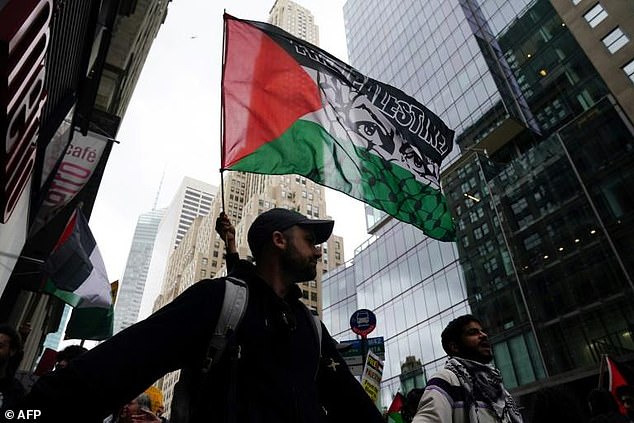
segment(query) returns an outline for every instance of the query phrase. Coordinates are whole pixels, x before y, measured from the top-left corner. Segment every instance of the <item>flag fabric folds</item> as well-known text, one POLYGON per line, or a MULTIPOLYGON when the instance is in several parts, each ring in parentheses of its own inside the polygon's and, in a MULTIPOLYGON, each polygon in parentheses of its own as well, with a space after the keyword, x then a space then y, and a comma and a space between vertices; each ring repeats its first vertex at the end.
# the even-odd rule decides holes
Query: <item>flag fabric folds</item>
POLYGON ((405 399, 403 395, 398 391, 394 397, 392 402, 387 412, 388 422, 399 423, 403 423, 404 421, 401 414, 401 411, 404 407, 405 403, 405 399))
MULTIPOLYGON (((617 390, 619 387, 631 385, 634 381, 632 377, 631 372, 621 366, 620 364, 613 360, 607 355, 602 356, 604 362, 602 365, 605 365, 607 380, 600 381, 600 386, 602 386, 612 393, 618 404, 621 413, 625 415, 625 410, 617 394, 617 390)), ((603 374, 600 375, 602 378, 603 374)))
POLYGON ((266 174, 299 174, 323 185, 343 192, 401 220, 415 225, 431 237, 446 241, 455 240, 455 228, 445 199, 440 190, 440 165, 453 148, 453 132, 434 114, 410 96, 395 88, 367 77, 328 53, 269 24, 238 19, 224 14, 226 43, 222 85, 223 115, 222 169, 266 174))
POLYGON ((113 309, 113 303, 110 285, 102 258, 84 215, 78 207, 72 215, 63 232, 43 268, 45 276, 44 292, 54 295, 75 308, 71 316, 66 332, 67 338, 100 340, 112 335, 113 309))
POLYGON ((112 306, 106 308, 102 307, 91 307, 86 305, 84 308, 81 303, 78 307, 74 308, 66 328, 65 339, 103 340, 113 336, 114 310, 112 306))

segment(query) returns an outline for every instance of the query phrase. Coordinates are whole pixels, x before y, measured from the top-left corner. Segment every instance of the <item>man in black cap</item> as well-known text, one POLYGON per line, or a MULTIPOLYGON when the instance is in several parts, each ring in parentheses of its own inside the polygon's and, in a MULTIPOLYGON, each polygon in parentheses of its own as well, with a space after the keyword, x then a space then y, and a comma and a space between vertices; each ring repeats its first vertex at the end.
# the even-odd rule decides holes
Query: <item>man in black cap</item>
POLYGON ((199 281, 159 311, 71 362, 67 368, 40 379, 33 389, 25 406, 42 410, 43 421, 93 421, 126 403, 167 372, 183 368, 181 378, 187 376, 189 393, 188 422, 208 422, 317 423, 353 421, 381 422, 382 418, 378 410, 351 374, 336 349, 335 342, 321 323, 321 337, 312 315, 300 300, 302 293, 295 283, 314 279, 321 252, 319 245, 329 239, 334 222, 330 220, 311 220, 296 212, 277 208, 263 213, 255 219, 247 234, 255 265, 243 259, 236 263, 229 275, 248 284, 248 300, 245 313, 218 362, 206 373, 202 372, 212 332, 220 316, 226 283, 224 278, 199 281))

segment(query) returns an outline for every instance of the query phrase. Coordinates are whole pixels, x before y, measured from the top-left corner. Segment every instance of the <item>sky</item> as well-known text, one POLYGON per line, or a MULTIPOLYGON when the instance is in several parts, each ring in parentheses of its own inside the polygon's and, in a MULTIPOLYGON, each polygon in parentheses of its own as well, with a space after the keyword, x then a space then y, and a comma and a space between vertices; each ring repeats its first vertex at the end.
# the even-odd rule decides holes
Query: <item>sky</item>
MULTIPOLYGON (((104 260, 109 278, 113 280, 122 278, 137 220, 140 214, 150 211, 156 203, 157 208, 167 207, 183 178, 187 176, 220 186, 220 93, 223 19, 223 10, 239 18, 266 21, 274 0, 173 0, 169 5, 167 18, 155 39, 138 81, 118 134, 104 174, 90 221, 90 226, 104 260)), ((346 260, 353 258, 353 250, 367 239, 363 203, 333 190, 326 190, 327 210, 335 221, 334 233, 343 236, 346 260)), ((295 0, 301 5, 311 10, 319 27, 321 48, 347 63, 345 31, 342 10, 345 0, 295 0)))

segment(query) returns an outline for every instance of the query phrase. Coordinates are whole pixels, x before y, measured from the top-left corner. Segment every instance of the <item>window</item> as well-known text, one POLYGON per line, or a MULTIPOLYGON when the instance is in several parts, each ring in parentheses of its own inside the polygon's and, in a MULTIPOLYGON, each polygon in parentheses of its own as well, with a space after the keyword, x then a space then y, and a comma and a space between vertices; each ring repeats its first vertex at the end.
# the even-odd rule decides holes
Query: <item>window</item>
POLYGON ((623 70, 632 82, 634 82, 634 60, 631 61, 623 67, 623 70))
POLYGON ((630 40, 622 31, 619 27, 617 27, 605 37, 601 40, 607 48, 611 54, 613 54, 626 44, 630 40))
POLYGON ((603 8, 598 2, 597 4, 584 14, 584 17, 591 27, 594 28, 608 16, 607 12, 603 8))

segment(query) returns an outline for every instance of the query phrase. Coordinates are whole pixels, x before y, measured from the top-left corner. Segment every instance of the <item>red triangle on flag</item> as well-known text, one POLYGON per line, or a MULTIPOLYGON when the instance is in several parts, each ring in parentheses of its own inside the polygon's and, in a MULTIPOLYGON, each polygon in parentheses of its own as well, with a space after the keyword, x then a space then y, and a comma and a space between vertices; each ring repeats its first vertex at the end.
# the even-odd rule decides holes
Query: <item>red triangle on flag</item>
POLYGON ((399 392, 397 392, 388 410, 388 414, 390 413, 397 412, 401 411, 404 406, 405 402, 405 399, 403 395, 399 392))
POLYGON ((625 378, 619 370, 615 362, 607 356, 605 356, 607 364, 608 372, 608 383, 609 389, 614 395, 616 392, 616 390, 619 386, 628 385, 628 384, 625 378))
POLYGON ((247 22, 225 15, 226 29, 226 56, 222 84, 224 107, 224 153, 222 168, 228 168, 266 143, 274 140, 284 133, 299 117, 322 108, 319 91, 315 82, 299 63, 263 31, 247 22))
POLYGON ((613 396, 617 401, 621 413, 624 414, 625 410, 622 403, 619 398, 617 394, 617 389, 622 386, 629 385, 628 381, 617 363, 605 355, 606 362, 608 374, 608 382, 607 389, 611 392, 613 396))

